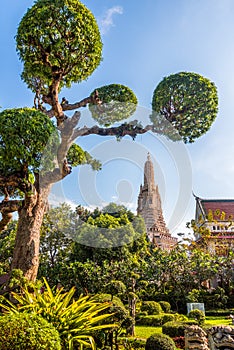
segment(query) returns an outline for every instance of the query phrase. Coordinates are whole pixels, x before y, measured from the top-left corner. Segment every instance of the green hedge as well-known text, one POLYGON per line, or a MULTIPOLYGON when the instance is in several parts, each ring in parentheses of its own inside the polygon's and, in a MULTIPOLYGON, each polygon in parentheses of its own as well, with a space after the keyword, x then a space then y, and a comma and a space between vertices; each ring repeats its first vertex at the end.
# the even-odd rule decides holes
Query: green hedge
POLYGON ((17 314, 10 314, 0 317, 0 350, 21 350, 25 349, 30 350, 59 350, 61 349, 59 333, 53 326, 40 316, 32 314, 22 313, 17 314))
POLYGON ((162 324, 162 316, 160 315, 151 315, 149 316, 144 316, 140 317, 138 321, 137 320, 137 325, 150 326, 161 326, 162 324))
POLYGON ((169 314, 163 313, 165 314, 157 315, 152 315, 144 316, 138 315, 137 324, 137 325, 152 326, 160 326, 170 321, 175 321, 176 319, 176 314, 169 314))
POLYGON ((207 315, 205 316, 229 316, 230 314, 234 314, 234 309, 217 309, 215 310, 206 310, 205 314, 207 315))

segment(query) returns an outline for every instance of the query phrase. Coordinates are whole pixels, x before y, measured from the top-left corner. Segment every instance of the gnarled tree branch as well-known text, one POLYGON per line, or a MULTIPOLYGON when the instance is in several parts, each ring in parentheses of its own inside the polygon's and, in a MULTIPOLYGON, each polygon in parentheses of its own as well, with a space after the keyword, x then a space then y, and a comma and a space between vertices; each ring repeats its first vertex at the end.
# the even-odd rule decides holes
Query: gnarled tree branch
POLYGON ((102 103, 98 96, 98 92, 97 89, 93 95, 83 99, 83 100, 80 101, 73 104, 69 104, 67 100, 64 98, 62 99, 62 103, 61 103, 63 111, 78 109, 82 107, 86 107, 87 104, 92 103, 90 104, 95 104, 99 105, 102 103))
POLYGON ((125 123, 117 127, 103 128, 102 128, 98 126, 94 126, 91 128, 84 127, 80 129, 76 129, 74 132, 73 137, 74 141, 77 137, 82 136, 87 136, 93 134, 101 136, 114 136, 122 138, 123 137, 128 135, 135 139, 135 137, 139 134, 143 134, 150 130, 154 130, 152 125, 147 125, 146 127, 142 127, 138 125, 135 126, 130 123, 129 124, 125 123))
POLYGON ((6 229, 8 224, 12 219, 13 215, 12 213, 16 211, 18 211, 21 206, 22 202, 21 200, 8 200, 10 201, 3 200, 0 204, 0 211, 2 215, 2 218, 0 222, 0 232, 6 229))

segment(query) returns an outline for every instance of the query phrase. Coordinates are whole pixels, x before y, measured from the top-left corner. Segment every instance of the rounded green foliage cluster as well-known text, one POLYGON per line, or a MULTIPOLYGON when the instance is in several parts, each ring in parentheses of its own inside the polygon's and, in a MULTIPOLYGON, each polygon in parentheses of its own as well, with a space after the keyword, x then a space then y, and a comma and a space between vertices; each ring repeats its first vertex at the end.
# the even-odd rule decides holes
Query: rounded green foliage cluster
POLYGON ((137 349, 140 350, 146 349, 145 348, 146 341, 143 339, 132 338, 128 337, 129 338, 124 338, 120 339, 120 344, 124 346, 124 349, 129 350, 137 349))
POLYGON ((35 4, 29 9, 20 22, 16 38, 17 46, 17 50, 21 59, 24 63, 24 69, 22 75, 23 79, 33 91, 49 87, 53 79, 60 79, 60 87, 65 86, 70 87, 72 82, 79 82, 88 78, 97 67, 101 61, 102 49, 102 44, 99 29, 93 14, 78 0, 37 0, 35 4))
POLYGON ((142 303, 141 310, 142 311, 147 311, 148 315, 160 315, 158 314, 162 313, 162 309, 159 303, 154 301, 145 301, 142 303))
POLYGON ((164 312, 169 313, 171 310, 171 306, 169 302, 165 301, 159 301, 159 303, 163 311, 164 312))
POLYGON ((150 326, 154 327, 163 325, 162 324, 162 316, 160 315, 151 315, 147 316, 141 316, 137 322, 138 325, 150 326))
POLYGON ((189 315, 189 318, 195 319, 198 323, 199 325, 203 325, 205 322, 205 315, 203 311, 198 309, 195 309, 190 311, 188 317, 189 315))
POLYGON ((154 334, 148 338, 146 342, 145 350, 156 350, 154 349, 161 350, 174 350, 176 349, 175 344, 172 339, 168 336, 163 334, 154 334))
POLYGON ((93 118, 101 125, 109 126, 114 123, 128 118, 135 112, 137 104, 137 99, 135 95, 131 89, 123 85, 117 84, 112 84, 95 89, 92 93, 91 97, 97 89, 98 95, 102 103, 101 105, 90 104, 89 107, 93 118))
POLYGON ((91 165, 92 169, 95 170, 100 170, 101 168, 101 163, 90 155, 87 151, 85 151, 78 145, 74 143, 70 146, 70 147, 67 154, 67 160, 69 165, 73 167, 77 167, 78 165, 87 164, 91 165))
POLYGON ((137 324, 141 325, 150 326, 160 326, 170 321, 175 321, 176 319, 175 315, 174 314, 170 314, 164 313, 160 315, 151 315, 145 316, 140 314, 138 319, 137 324))
POLYGON ((59 333, 53 326, 40 316, 34 314, 17 313, 19 314, 11 314, 0 317, 0 346, 1 350, 20 350, 24 349, 31 350, 59 350, 61 349, 59 333))
MULTIPOLYGON (((131 328, 134 321, 133 321, 132 317, 129 316, 129 312, 128 311, 125 307, 120 298, 117 297, 110 294, 97 294, 94 299, 100 302, 109 302, 110 306, 107 310, 111 315, 111 317, 107 320, 111 323, 117 324, 120 327, 126 330, 127 334, 130 328, 131 328)), ((114 326, 113 329, 114 331, 114 326)))
POLYGON ((181 322, 178 322, 170 321, 164 324, 163 323, 162 330, 163 334, 165 334, 173 338, 174 337, 184 336, 184 331, 186 327, 186 324, 181 322))
POLYGON ((3 110, 0 114, 0 152, 1 174, 8 175, 17 172, 25 171, 29 169, 34 170, 39 169, 43 152, 52 134, 55 134, 56 128, 50 119, 44 114, 38 110, 27 108, 20 108, 16 109, 3 110))
POLYGON ((218 108, 218 99, 216 86, 208 79, 196 73, 185 72, 181 72, 164 78, 159 84, 154 91, 152 102, 152 109, 156 114, 152 114, 152 121, 157 125, 157 112, 159 116, 164 116, 166 120, 168 120, 179 133, 182 139, 186 142, 192 142, 197 138, 206 133, 217 116, 218 108))

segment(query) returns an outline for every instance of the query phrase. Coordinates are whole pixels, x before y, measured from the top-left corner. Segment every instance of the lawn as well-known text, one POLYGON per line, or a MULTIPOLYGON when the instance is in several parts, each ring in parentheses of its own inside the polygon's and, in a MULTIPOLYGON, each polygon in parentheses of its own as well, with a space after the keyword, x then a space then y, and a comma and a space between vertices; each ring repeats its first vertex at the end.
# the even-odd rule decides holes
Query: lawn
POLYGON ((138 338, 142 338, 146 339, 152 335, 153 334, 158 333, 162 333, 162 327, 158 327, 142 326, 136 326, 135 329, 135 336, 138 338))
POLYGON ((214 326, 221 325, 232 325, 231 319, 225 318, 221 316, 219 317, 206 316, 205 326, 206 325, 214 326))

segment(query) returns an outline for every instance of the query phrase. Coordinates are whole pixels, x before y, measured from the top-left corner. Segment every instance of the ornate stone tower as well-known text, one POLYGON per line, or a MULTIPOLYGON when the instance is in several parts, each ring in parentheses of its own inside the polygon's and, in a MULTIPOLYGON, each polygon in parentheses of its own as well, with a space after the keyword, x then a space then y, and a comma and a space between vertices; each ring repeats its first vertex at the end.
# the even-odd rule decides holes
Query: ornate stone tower
POLYGON ((177 239, 171 236, 166 226, 163 215, 162 211, 160 193, 159 195, 158 185, 155 185, 154 174, 154 168, 149 153, 148 153, 144 168, 144 184, 140 186, 140 192, 138 198, 138 203, 137 214, 143 217, 145 223, 148 236, 149 240, 157 246, 163 249, 167 250, 171 250, 177 243, 177 239))

